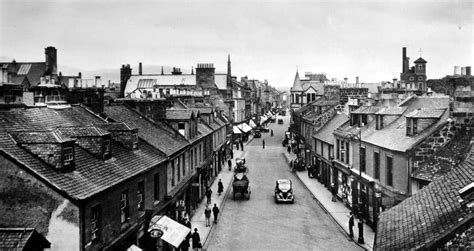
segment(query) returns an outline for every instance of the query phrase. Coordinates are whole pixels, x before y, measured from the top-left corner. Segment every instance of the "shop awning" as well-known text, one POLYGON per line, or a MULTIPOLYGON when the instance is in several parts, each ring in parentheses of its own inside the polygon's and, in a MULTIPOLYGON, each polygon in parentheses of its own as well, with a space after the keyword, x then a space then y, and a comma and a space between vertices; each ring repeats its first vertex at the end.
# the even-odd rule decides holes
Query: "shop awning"
POLYGON ((191 231, 192 230, 166 216, 158 215, 151 218, 150 225, 148 231, 152 238, 160 238, 173 246, 177 248, 191 231))
POLYGON ((237 126, 233 126, 233 133, 236 134, 241 134, 242 132, 237 126))
POLYGON ((244 123, 238 125, 237 127, 245 133, 249 132, 253 129, 251 127, 244 122, 244 123))
POLYGON ((249 121, 249 125, 252 129, 255 128, 256 128, 256 123, 252 120, 249 121))
POLYGON ((261 119, 260 123, 261 121, 261 123, 266 121, 267 120, 268 120, 267 116, 264 115, 260 117, 261 119))
POLYGON ((142 251, 144 250, 140 248, 133 244, 126 250, 129 251, 142 251))

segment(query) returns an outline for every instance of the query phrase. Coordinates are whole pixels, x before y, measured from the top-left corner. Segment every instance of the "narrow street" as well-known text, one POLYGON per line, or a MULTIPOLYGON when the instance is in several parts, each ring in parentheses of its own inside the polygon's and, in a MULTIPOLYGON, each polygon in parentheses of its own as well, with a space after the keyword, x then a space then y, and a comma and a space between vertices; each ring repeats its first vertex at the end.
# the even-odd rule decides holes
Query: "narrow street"
POLYGON ((250 200, 238 197, 234 200, 232 196, 232 188, 230 188, 228 197, 220 216, 220 220, 208 240, 207 250, 360 250, 361 248, 347 238, 317 203, 311 194, 290 170, 282 153, 287 150, 280 144, 289 125, 289 116, 285 116, 283 126, 273 122, 269 128, 275 132, 272 138, 269 133, 262 133, 262 138, 255 139, 247 146, 245 155, 249 170, 248 177, 250 181, 251 193, 250 200), (296 198, 294 204, 275 204, 274 197, 275 180, 280 178, 290 178, 293 182, 293 187, 296 198), (262 148, 262 140, 265 140, 265 149, 262 148))

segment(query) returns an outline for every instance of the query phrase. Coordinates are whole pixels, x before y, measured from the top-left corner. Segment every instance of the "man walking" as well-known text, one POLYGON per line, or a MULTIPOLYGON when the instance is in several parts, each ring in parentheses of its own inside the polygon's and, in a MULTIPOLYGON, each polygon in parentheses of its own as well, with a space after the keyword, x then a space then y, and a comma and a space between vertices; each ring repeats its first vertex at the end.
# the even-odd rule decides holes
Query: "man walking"
POLYGON ((206 227, 209 227, 210 225, 211 210, 207 204, 204 212, 205 216, 206 227))
POLYGON ((217 219, 219 211, 219 210, 216 204, 214 204, 214 206, 212 210, 213 211, 214 219, 214 223, 217 224, 217 219))
POLYGON ((354 217, 352 212, 350 212, 349 219, 349 232, 350 232, 349 234, 350 238, 353 238, 354 235, 353 234, 354 221, 354 217))
POLYGON ((265 147, 265 140, 262 140, 262 146, 264 150, 265 147))
POLYGON ((210 204, 211 203, 211 199, 212 191, 210 187, 209 186, 206 192, 207 204, 210 204))
POLYGON ((228 168, 230 172, 232 165, 232 160, 230 159, 228 159, 227 163, 228 161, 228 168))
POLYGON ((224 187, 223 189, 223 184, 221 180, 222 179, 219 179, 218 184, 218 192, 217 190, 219 197, 223 191, 224 187))

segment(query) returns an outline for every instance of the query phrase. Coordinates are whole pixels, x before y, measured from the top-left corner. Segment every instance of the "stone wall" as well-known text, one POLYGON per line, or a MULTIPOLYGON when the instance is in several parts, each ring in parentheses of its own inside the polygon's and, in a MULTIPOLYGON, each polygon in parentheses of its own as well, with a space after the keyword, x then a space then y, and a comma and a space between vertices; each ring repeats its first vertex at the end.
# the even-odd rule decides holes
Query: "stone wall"
POLYGON ((415 148, 412 156, 413 162, 413 167, 416 168, 423 162, 430 158, 433 154, 447 144, 450 140, 456 136, 458 129, 456 128, 456 124, 454 120, 450 120, 440 129, 428 137, 415 148))

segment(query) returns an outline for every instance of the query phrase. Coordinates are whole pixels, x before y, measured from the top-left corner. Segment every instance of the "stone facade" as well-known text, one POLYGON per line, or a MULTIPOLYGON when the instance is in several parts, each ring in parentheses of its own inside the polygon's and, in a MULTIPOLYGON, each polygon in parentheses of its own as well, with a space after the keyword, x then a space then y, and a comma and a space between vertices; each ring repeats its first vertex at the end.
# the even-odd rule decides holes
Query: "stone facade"
POLYGON ((450 120, 441 128, 433 134, 426 138, 415 148, 414 147, 412 156, 413 163, 413 167, 416 168, 422 163, 428 159, 428 158, 432 157, 434 153, 445 145, 456 135, 457 131, 456 125, 455 121, 450 120))

